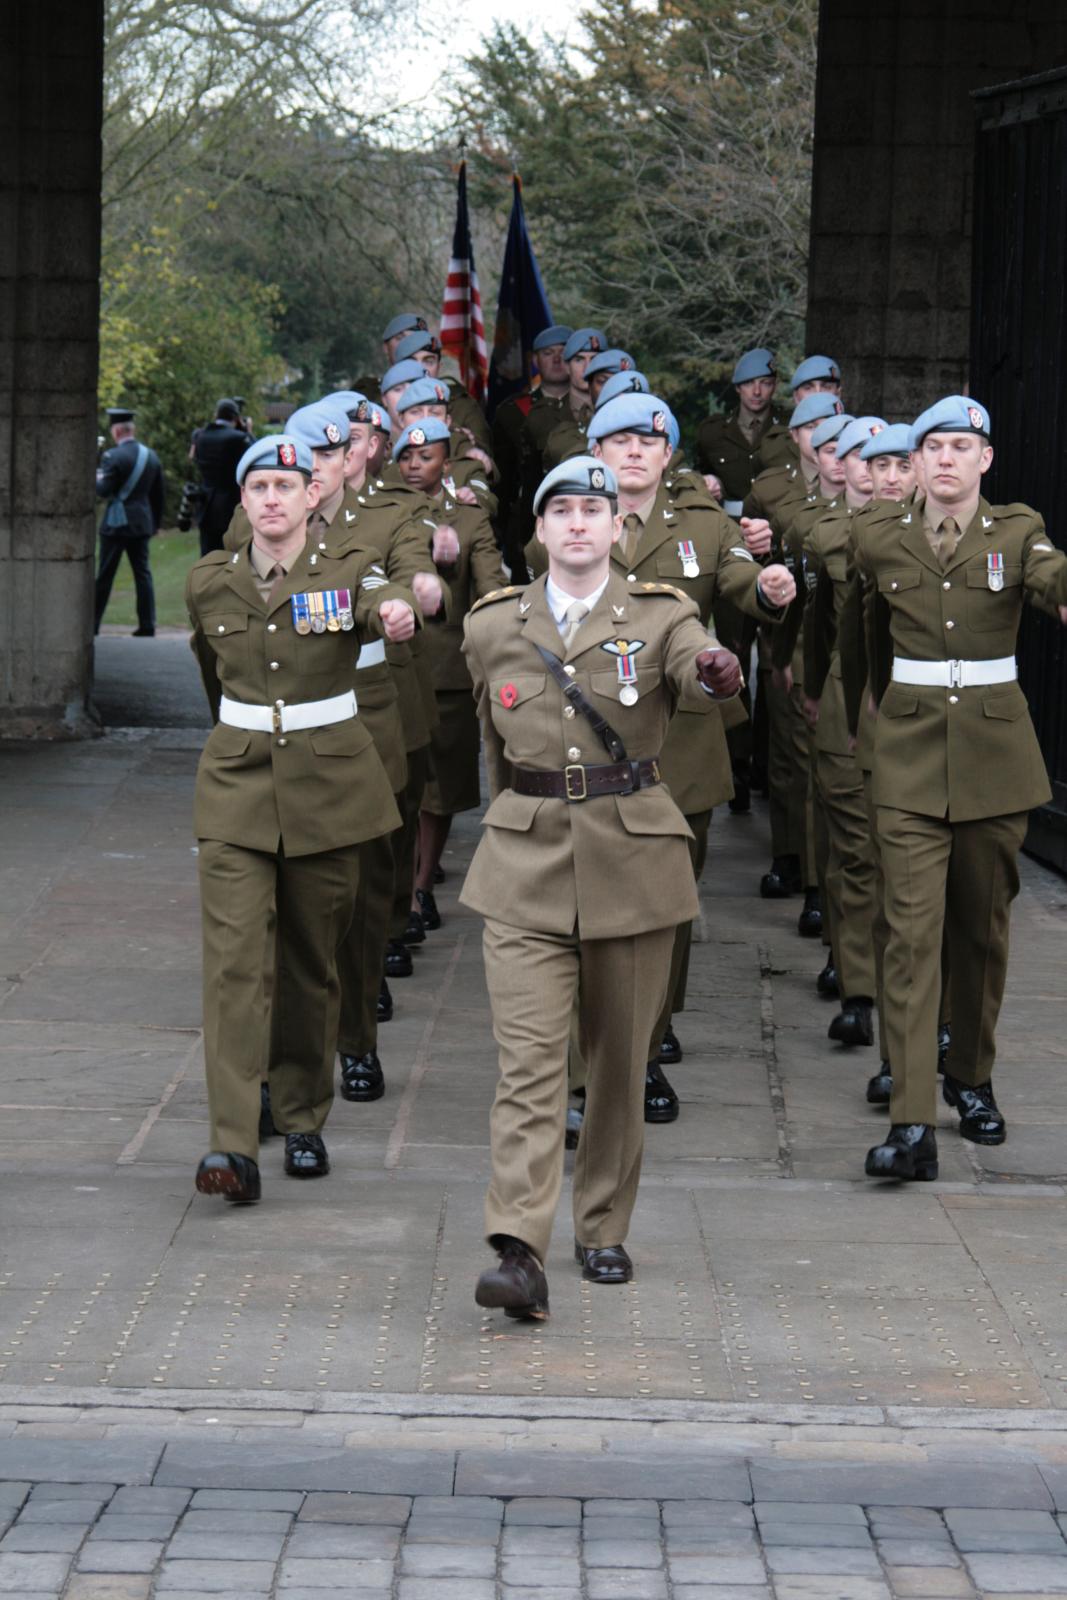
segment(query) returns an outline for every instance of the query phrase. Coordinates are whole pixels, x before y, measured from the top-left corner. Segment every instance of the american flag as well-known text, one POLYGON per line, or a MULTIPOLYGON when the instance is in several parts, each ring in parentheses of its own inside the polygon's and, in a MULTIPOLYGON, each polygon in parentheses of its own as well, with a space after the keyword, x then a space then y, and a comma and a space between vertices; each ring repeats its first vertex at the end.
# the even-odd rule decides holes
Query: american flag
POLYGON ((440 337, 443 352, 452 355, 459 365, 463 384, 479 403, 484 403, 487 394, 488 358, 480 291, 471 241, 466 182, 466 162, 462 161, 459 168, 456 221, 441 318, 440 337))

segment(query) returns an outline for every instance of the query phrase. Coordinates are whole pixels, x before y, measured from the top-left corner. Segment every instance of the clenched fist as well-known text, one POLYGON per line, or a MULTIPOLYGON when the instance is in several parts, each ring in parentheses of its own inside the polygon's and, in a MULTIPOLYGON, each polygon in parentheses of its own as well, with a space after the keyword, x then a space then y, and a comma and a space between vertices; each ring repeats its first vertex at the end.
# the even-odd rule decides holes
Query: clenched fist
POLYGON ((702 684, 718 698, 728 698, 738 693, 742 683, 740 663, 733 653, 721 646, 701 651, 696 658, 697 674, 702 684))
POLYGON ((382 602, 379 608, 385 638, 390 642, 396 643, 411 639, 415 632, 415 618, 413 608, 403 600, 391 599, 382 602))

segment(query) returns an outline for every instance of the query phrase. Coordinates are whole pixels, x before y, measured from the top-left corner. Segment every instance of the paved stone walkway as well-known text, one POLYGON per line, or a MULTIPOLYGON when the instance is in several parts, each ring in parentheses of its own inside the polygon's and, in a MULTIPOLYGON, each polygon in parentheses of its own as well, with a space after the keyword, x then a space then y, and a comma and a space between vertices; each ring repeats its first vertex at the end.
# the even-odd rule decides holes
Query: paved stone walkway
POLYGON ((841 1598, 1067 1593, 1067 1554, 1055 1516, 1067 1510, 1067 1260, 1063 972, 1067 955, 1067 888, 1030 862, 1017 908, 997 1086, 1012 1132, 1001 1151, 964 1145, 943 1113, 939 1184, 880 1190, 862 1178, 862 1155, 884 1124, 862 1098, 876 1052, 828 1045, 829 1008, 813 992, 822 950, 795 935, 796 902, 762 903, 753 891, 767 858, 766 813, 715 816, 689 1011, 679 1019, 681 1121, 651 1130, 633 1237, 636 1282, 610 1294, 582 1284, 571 1261, 566 1188, 549 1265, 553 1315, 545 1326, 521 1327, 474 1307, 494 1063, 476 923, 455 902, 478 819, 462 818, 446 859, 442 928, 416 954, 416 977, 394 985, 397 1018, 381 1032, 388 1096, 369 1108, 337 1103, 326 1131, 334 1170, 322 1184, 285 1180, 278 1145, 264 1147, 264 1204, 238 1213, 192 1193, 192 1170, 207 1141, 199 1032, 198 918, 189 803, 203 719, 191 657, 181 637, 101 640, 98 676, 109 736, 85 745, 0 749, 0 1518, 0 1596, 198 1594, 499 1595, 841 1598))

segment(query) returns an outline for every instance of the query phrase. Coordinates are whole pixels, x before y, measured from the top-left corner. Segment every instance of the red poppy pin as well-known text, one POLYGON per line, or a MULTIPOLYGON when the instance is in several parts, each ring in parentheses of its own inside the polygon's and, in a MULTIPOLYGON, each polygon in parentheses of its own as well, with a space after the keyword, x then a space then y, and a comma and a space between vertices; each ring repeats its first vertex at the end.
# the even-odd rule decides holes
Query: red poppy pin
POLYGON ((501 688, 499 697, 501 705, 506 709, 512 709, 518 701, 518 691, 515 685, 509 682, 501 688))

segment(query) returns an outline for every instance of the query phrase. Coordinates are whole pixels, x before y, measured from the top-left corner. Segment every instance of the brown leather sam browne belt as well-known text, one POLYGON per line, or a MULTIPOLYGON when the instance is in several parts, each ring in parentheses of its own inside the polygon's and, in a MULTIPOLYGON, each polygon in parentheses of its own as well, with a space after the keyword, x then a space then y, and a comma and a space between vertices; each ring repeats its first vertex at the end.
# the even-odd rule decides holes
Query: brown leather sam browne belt
POLYGON ((661 781, 658 763, 654 758, 634 761, 621 761, 600 765, 570 765, 561 770, 541 770, 513 767, 511 787, 517 793, 540 797, 561 799, 573 803, 604 795, 629 793, 656 785, 661 781))

